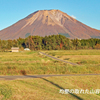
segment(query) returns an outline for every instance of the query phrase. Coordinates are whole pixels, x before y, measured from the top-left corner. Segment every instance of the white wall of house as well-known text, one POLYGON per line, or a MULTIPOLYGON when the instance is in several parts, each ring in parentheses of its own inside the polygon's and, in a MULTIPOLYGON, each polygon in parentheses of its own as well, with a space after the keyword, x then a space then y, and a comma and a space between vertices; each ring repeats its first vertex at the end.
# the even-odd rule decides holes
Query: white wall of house
POLYGON ((19 50, 12 50, 12 52, 19 52, 19 50))
POLYGON ((19 52, 19 47, 13 47, 11 48, 12 52, 19 52))

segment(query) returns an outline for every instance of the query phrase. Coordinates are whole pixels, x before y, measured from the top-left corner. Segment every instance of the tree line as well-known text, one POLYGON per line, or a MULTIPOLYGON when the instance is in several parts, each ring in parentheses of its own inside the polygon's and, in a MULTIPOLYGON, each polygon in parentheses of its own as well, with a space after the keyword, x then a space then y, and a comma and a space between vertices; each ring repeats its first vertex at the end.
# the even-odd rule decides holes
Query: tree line
POLYGON ((81 39, 83 40, 77 39, 71 39, 64 37, 66 36, 60 35, 52 35, 50 36, 41 37, 39 36, 30 36, 24 39, 22 38, 20 38, 16 40, 0 40, 0 51, 6 51, 11 49, 11 47, 19 47, 21 49, 28 48, 32 50, 63 50, 78 49, 100 49, 100 39, 92 39, 94 38, 86 39, 81 39))

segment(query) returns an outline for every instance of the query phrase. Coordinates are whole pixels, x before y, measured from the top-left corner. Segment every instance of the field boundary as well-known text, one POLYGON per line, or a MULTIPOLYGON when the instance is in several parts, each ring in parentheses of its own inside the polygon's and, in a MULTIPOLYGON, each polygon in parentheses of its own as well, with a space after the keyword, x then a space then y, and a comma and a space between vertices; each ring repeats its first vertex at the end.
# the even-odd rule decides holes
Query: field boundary
POLYGON ((42 52, 39 52, 39 53, 51 58, 62 62, 71 64, 72 65, 78 65, 78 64, 70 62, 63 60, 57 58, 47 54, 42 52))
POLYGON ((19 79, 32 78, 38 78, 49 77, 62 76, 89 76, 100 75, 100 74, 59 74, 55 75, 49 74, 51 75, 24 75, 20 76, 22 75, 18 76, 20 75, 16 76, 18 75, 14 76, 0 76, 0 80, 12 80, 19 79))

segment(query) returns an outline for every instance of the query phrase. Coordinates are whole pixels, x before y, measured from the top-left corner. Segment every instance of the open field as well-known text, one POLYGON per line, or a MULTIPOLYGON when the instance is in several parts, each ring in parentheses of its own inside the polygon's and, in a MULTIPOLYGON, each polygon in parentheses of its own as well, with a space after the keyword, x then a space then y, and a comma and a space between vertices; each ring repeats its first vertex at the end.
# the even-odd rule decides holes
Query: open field
POLYGON ((98 89, 100 89, 100 76, 68 76, 63 76, 59 77, 55 77, 43 78, 27 79, 23 79, 7 81, 7 80, 0 81, 0 100, 100 100, 100 94, 90 94, 90 91, 89 94, 85 93, 87 94, 82 93, 76 94, 77 93, 69 94, 63 94, 59 93, 60 91, 60 89, 70 89, 68 90, 75 89, 81 89, 85 90, 88 89, 89 91, 93 89, 93 90, 98 89))
MULTIPOLYGON (((50 55, 54 56, 60 59, 71 62, 78 64, 80 65, 78 66, 76 66, 76 70, 75 73, 79 73, 80 70, 80 73, 85 73, 83 72, 87 73, 85 72, 89 73, 100 73, 100 50, 58 50, 56 51, 46 51, 44 52, 50 55), (81 71, 84 70, 84 72, 81 71), (93 71, 94 69, 94 72, 93 71)), ((72 70, 74 68, 73 66, 72 70)))
POLYGON ((50 58, 43 55, 39 54, 39 51, 23 52, 16 53, 8 52, 0 52, 0 75, 14 75, 31 74, 81 74, 96 73, 100 73, 100 50, 58 50, 56 51, 43 51, 50 55, 54 56, 60 59, 67 60, 67 61, 79 64, 78 66, 74 66, 69 64, 54 60, 50 58))
MULTIPOLYGON (((58 61, 52 59, 43 55, 39 54, 39 51, 23 52, 16 53, 8 52, 0 52, 0 75, 24 75, 29 74, 27 75, 35 74, 33 75, 42 74, 83 74, 96 73, 100 74, 100 50, 59 50, 55 51, 51 50, 53 51, 41 51, 56 57, 60 59, 79 64, 79 65, 76 66, 58 61)), ((32 79, 25 79, 9 80, 11 81, 5 80, 0 80, 0 100, 100 100, 100 93, 98 94, 81 94, 83 93, 77 94, 63 94, 59 93, 60 89, 77 89, 82 90, 80 89, 87 90, 85 89, 91 90, 100 89, 100 75, 96 75, 98 76, 63 76, 57 77, 59 76, 53 77, 36 78, 32 79)))

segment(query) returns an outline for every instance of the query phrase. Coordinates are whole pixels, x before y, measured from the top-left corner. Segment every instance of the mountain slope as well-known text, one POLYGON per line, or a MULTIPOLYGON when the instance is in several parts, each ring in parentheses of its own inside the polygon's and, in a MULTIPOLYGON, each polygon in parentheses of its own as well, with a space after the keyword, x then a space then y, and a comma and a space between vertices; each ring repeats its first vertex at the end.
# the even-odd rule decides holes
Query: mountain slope
POLYGON ((0 31, 0 39, 4 40, 11 39, 18 39, 19 37, 24 38, 25 38, 30 35, 37 35, 41 36, 61 34, 66 36, 70 38, 78 38, 85 39, 93 37, 96 38, 100 38, 100 30, 97 30, 89 27, 82 23, 71 17, 65 13, 59 10, 42 10, 35 12, 31 14, 25 18, 21 20, 9 27, 0 31))

